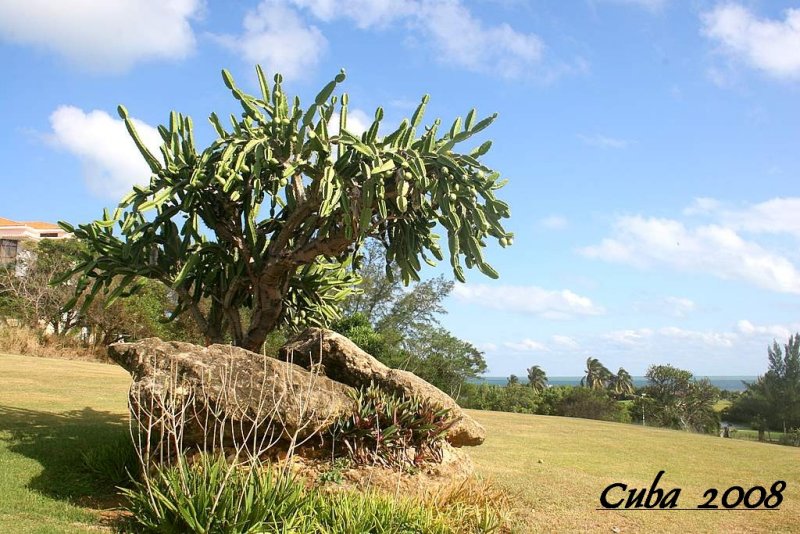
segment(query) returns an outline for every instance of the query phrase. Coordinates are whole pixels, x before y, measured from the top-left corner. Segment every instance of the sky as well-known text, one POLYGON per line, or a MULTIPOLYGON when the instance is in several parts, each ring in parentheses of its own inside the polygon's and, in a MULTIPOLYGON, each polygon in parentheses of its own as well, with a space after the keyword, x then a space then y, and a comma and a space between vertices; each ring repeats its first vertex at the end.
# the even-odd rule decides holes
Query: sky
MULTIPOLYGON (((193 116, 200 145, 213 141, 213 129, 205 119, 213 110, 223 116, 238 109, 219 76, 226 67, 246 91, 258 88, 253 65, 284 74, 285 90, 307 102, 344 67, 350 101, 350 124, 369 124, 377 106, 384 106, 389 125, 408 117, 423 94, 430 94, 426 124, 440 116, 446 125, 475 106, 481 116, 497 112, 498 119, 474 144, 490 137, 495 144, 484 160, 510 181, 498 194, 512 206, 507 228, 516 234, 513 247, 489 246, 485 256, 502 276, 493 281, 472 270, 447 300, 442 325, 483 350, 492 376, 524 375, 527 367, 539 364, 550 376, 581 375, 588 357, 596 357, 614 372, 620 366, 639 376, 652 364, 669 363, 701 375, 757 375, 767 370, 767 345, 800 329, 800 3, 779 1, 577 0, 572 1, 460 0, 115 0, 0 0, 0 160, 0 216, 12 219, 87 222, 114 205, 134 183, 147 183, 149 173, 114 110, 124 103, 147 143, 156 144, 156 126, 166 122, 172 109, 193 116)), ((449 274, 446 265, 429 269, 425 275, 449 274)))

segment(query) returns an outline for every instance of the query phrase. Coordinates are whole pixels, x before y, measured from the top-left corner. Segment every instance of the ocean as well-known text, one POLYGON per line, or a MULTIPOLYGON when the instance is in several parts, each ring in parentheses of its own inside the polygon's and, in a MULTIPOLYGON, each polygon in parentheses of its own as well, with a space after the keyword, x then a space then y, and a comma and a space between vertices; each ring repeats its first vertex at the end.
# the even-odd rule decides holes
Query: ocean
MULTIPOLYGON (((741 382, 753 382, 758 378, 755 376, 697 376, 696 379, 708 378, 713 385, 723 390, 734 391, 744 391, 746 386, 741 382)), ((548 377, 548 385, 555 386, 570 385, 575 386, 579 385, 582 377, 578 376, 574 377, 548 377)), ((506 386, 509 377, 480 377, 469 382, 506 386)), ((631 378, 635 387, 641 387, 647 385, 647 378, 639 376, 631 378)), ((519 376, 520 383, 527 383, 527 377, 519 376)))

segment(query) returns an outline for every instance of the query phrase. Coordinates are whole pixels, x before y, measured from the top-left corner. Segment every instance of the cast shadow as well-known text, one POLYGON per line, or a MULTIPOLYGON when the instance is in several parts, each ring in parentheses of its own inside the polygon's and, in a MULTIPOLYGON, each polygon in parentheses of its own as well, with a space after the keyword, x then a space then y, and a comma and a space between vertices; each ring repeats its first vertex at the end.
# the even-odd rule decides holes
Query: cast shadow
POLYGON ((0 405, 0 442, 5 442, 9 451, 34 460, 41 465, 42 471, 27 482, 26 487, 49 497, 79 503, 83 503, 115 494, 113 486, 100 482, 86 468, 82 459, 82 452, 100 447, 128 433, 127 416, 116 413, 98 411, 88 407, 84 409, 58 413, 36 411, 0 405))

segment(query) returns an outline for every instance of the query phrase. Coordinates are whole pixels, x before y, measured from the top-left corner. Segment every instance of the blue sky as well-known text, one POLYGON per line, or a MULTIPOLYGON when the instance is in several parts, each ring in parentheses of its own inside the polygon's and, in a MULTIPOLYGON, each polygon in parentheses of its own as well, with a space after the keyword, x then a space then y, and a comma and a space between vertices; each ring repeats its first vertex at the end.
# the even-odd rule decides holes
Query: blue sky
POLYGON ((0 0, 0 115, 4 120, 0 135, 0 216, 14 219, 83 222, 98 216, 134 183, 148 180, 147 171, 114 112, 123 103, 151 140, 172 109, 193 115, 201 142, 213 139, 207 115, 237 110, 218 73, 227 67, 245 88, 255 89, 254 63, 284 74, 287 90, 308 100, 344 66, 352 120, 366 123, 378 105, 385 106, 387 119, 399 123, 425 92, 431 95, 428 118, 449 121, 476 106, 481 114, 500 113, 487 135, 495 144, 485 160, 511 180, 500 196, 511 203, 515 244, 508 249, 490 248, 487 255, 502 277, 494 282, 473 271, 448 300, 444 325, 485 351, 491 375, 524 374, 524 368, 538 363, 552 376, 581 374, 587 356, 597 357, 614 371, 621 365, 637 376, 651 364, 669 362, 702 375, 751 375, 766 370, 766 344, 800 330, 800 149, 800 3, 778 1, 576 0, 572 2, 515 1, 327 0, 117 0, 28 1, 0 0))

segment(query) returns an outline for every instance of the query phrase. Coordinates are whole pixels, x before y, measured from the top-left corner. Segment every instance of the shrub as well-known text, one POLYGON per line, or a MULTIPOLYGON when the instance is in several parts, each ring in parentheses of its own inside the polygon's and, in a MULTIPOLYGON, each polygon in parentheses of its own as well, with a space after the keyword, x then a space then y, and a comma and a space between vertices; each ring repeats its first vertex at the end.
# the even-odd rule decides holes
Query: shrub
POLYGON ((164 533, 224 533, 292 532, 298 534, 347 534, 366 532, 379 534, 473 532, 493 532, 499 528, 503 516, 495 510, 496 500, 504 501, 504 495, 469 482, 447 490, 440 495, 419 499, 410 499, 373 492, 360 493, 343 491, 330 493, 319 489, 306 489, 301 482, 288 477, 284 471, 274 470, 254 460, 249 465, 229 465, 223 456, 201 455, 197 461, 190 463, 182 456, 174 466, 157 466, 151 475, 123 492, 127 498, 131 530, 164 533))
POLYGON ((788 431, 780 436, 779 441, 780 444, 785 445, 800 447, 800 428, 796 428, 788 431))
POLYGON ((332 428, 333 440, 344 444, 350 457, 358 464, 373 463, 402 467, 413 466, 429 460, 437 461, 441 459, 441 448, 447 431, 455 421, 449 415, 449 410, 438 408, 423 400, 392 395, 373 384, 357 392, 355 398, 357 405, 354 414, 341 418, 332 428))
POLYGON ((467 384, 462 388, 460 404, 466 408, 522 413, 539 413, 538 408, 540 400, 540 394, 532 388, 518 384, 506 386, 500 386, 484 384, 477 385, 473 384, 467 384))
POLYGON ((113 439, 97 447, 86 450, 81 454, 81 461, 84 469, 96 479, 111 486, 127 486, 140 474, 141 466, 137 452, 129 434, 125 432, 120 434, 113 439))
POLYGON ((557 415, 571 417, 623 422, 630 422, 630 417, 620 404, 609 396, 606 391, 587 388, 577 387, 570 390, 558 403, 556 411, 557 415))
POLYGON ((307 521, 307 498, 300 484, 287 477, 275 475, 272 470, 259 468, 254 464, 250 469, 228 464, 222 455, 214 456, 202 454, 192 465, 182 455, 174 465, 163 465, 156 467, 151 475, 121 492, 128 498, 128 509, 137 525, 149 532, 177 533, 182 532, 204 533, 213 532, 229 532, 234 533, 299 530, 307 521))
POLYGON ((444 534, 451 532, 446 520, 436 509, 412 500, 398 499, 388 495, 370 492, 365 493, 345 492, 334 494, 326 494, 315 492, 310 502, 315 514, 313 523, 315 528, 312 532, 330 534, 370 533, 381 534, 419 533, 444 534))

